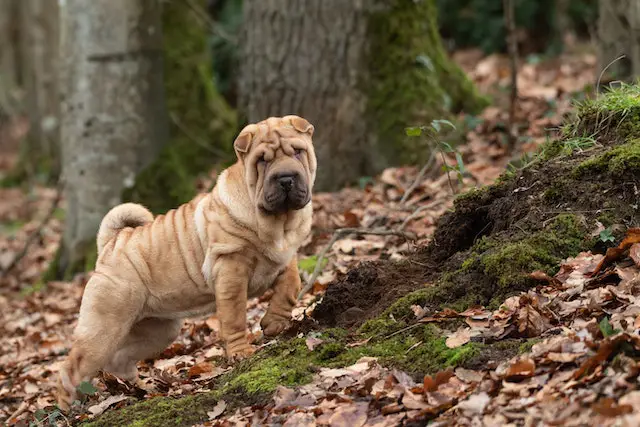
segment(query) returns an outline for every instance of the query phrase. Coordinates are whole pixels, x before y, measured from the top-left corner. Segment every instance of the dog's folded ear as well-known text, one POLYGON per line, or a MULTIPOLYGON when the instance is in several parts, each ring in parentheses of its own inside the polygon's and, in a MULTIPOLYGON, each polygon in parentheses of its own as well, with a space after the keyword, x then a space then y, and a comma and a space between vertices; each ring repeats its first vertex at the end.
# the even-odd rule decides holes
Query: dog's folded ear
POLYGON ((234 142, 234 149, 239 153, 246 153, 249 151, 252 140, 253 141, 255 130, 255 125, 248 125, 242 130, 234 142))
POLYGON ((292 126, 299 132, 303 133, 307 133, 312 136, 314 131, 314 126, 305 119, 298 116, 292 115, 287 117, 292 126))

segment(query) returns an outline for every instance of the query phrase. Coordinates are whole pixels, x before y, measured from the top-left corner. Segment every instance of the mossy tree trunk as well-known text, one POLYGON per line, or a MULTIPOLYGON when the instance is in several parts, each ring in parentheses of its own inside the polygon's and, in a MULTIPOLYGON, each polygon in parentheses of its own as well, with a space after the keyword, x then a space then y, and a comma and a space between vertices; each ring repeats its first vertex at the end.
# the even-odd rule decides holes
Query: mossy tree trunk
POLYGON ((474 111, 484 103, 461 70, 446 56, 438 31, 435 0, 372 0, 354 1, 332 0, 310 0, 303 2, 295 0, 246 0, 244 4, 244 25, 240 66, 240 103, 250 123, 274 115, 297 114, 308 118, 316 127, 315 142, 320 165, 316 183, 319 189, 334 189, 364 176, 374 174, 390 163, 408 159, 404 130, 407 126, 426 124, 432 119, 447 117, 450 113, 462 109, 474 111))
POLYGON ((15 107, 12 93, 17 87, 19 83, 19 67, 20 63, 19 34, 19 25, 18 21, 19 13, 19 0, 0 0, 0 119, 6 115, 11 115, 15 107))
POLYGON ((55 273, 64 277, 86 267, 95 256, 95 236, 102 218, 111 207, 120 203, 123 189, 133 185, 137 173, 156 157, 167 136, 163 78, 161 4, 159 0, 66 0, 64 57, 66 61, 64 74, 65 102, 63 110, 62 135, 63 172, 67 202, 65 230, 55 273))
POLYGON ((616 1, 599 1, 598 42, 599 51, 598 62, 600 72, 606 69, 606 80, 620 80, 629 81, 640 77, 640 3, 636 0, 620 0, 616 1), (618 59, 622 54, 624 58, 618 59))
POLYGON ((19 5, 21 64, 21 77, 25 94, 25 107, 29 122, 29 134, 22 144, 20 157, 14 179, 34 176, 39 174, 49 181, 56 181, 60 171, 60 106, 59 79, 59 7, 57 1, 43 0, 20 0, 19 5))
POLYGON ((199 174, 210 171, 216 164, 230 159, 232 155, 232 142, 237 129, 235 113, 218 93, 214 83, 210 50, 207 42, 209 27, 206 18, 206 1, 169 0, 164 2, 162 16, 165 60, 164 71, 167 106, 170 118, 170 141, 156 161, 139 174, 133 187, 124 191, 123 200, 143 203, 155 213, 163 213, 191 199, 196 193, 195 179, 199 174))

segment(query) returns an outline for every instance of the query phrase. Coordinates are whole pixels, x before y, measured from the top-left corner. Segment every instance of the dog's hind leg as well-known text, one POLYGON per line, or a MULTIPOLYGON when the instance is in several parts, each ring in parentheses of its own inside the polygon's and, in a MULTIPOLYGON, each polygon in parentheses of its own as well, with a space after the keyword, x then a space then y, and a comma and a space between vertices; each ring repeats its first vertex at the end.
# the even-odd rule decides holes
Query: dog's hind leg
POLYGON ((76 388, 82 381, 89 380, 108 363, 125 340, 141 312, 146 299, 146 288, 118 282, 99 274, 95 274, 86 285, 82 301, 78 323, 74 333, 74 339, 71 350, 60 371, 57 392, 58 402, 61 409, 67 410, 76 395, 76 388))
POLYGON ((180 320, 152 318, 146 318, 134 324, 134 325, 122 344, 105 367, 104 370, 127 380, 134 381, 137 379, 137 361, 155 357, 160 353, 170 344, 175 340, 179 333, 183 322, 180 320))

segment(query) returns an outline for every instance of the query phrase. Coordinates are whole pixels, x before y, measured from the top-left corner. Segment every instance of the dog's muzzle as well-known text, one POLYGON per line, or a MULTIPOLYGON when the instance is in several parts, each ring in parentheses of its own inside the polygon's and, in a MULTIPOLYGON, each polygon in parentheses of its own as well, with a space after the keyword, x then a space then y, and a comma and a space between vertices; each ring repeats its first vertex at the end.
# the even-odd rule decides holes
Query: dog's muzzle
POLYGON ((275 173, 268 177, 264 193, 264 202, 263 206, 264 210, 270 213, 283 213, 288 211, 301 209, 309 202, 310 196, 305 179, 298 172, 282 172, 275 173))

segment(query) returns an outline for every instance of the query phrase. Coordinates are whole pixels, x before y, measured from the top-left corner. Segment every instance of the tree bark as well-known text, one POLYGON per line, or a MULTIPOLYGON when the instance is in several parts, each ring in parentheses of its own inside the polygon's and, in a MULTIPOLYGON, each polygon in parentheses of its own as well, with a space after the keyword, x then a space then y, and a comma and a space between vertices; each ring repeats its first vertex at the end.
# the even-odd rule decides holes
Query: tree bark
POLYGON ((19 4, 18 0, 0 0, 0 119, 5 115, 12 115, 16 107, 15 99, 15 92, 18 86, 20 73, 19 66, 20 61, 19 32, 18 18, 19 4))
POLYGON ((172 0, 163 2, 162 20, 165 61, 164 66, 164 83, 168 111, 170 116, 169 125, 170 140, 157 159, 138 175, 134 186, 125 190, 123 200, 142 203, 155 213, 163 213, 191 199, 196 193, 196 178, 199 174, 208 172, 218 163, 228 160, 233 156, 232 142, 237 130, 236 114, 219 94, 213 80, 210 48, 208 44, 209 31, 205 0, 172 0))
POLYGON ((20 0, 20 29, 23 88, 25 92, 25 107, 29 121, 30 129, 26 140, 22 144, 17 174, 31 176, 37 173, 43 173, 50 179, 56 179, 60 169, 59 143, 60 115, 59 74, 59 9, 57 1, 45 0, 20 0))
POLYGON ((67 276, 90 265, 95 255, 95 236, 101 220, 110 208, 120 203, 123 189, 134 185, 136 174, 155 158, 167 139, 167 124, 163 84, 163 70, 161 8, 160 0, 67 0, 63 47, 65 100, 62 117, 62 155, 67 205, 65 231, 57 262, 53 267, 59 275, 67 276))
POLYGON ((598 58, 599 68, 598 78, 603 74, 602 83, 613 80, 631 81, 640 76, 640 2, 636 0, 618 0, 614 1, 600 1, 598 23, 599 54, 598 58))
POLYGON ((437 29, 435 0, 360 0, 354 1, 332 0, 246 0, 244 4, 244 20, 240 72, 240 105, 251 123, 273 115, 297 114, 309 119, 316 127, 315 144, 320 164, 316 185, 321 190, 334 189, 368 175, 375 174, 388 164, 403 158, 410 148, 404 140, 404 127, 424 124, 433 119, 446 117, 453 111, 463 108, 474 110, 482 103, 464 74, 446 56, 437 29))

